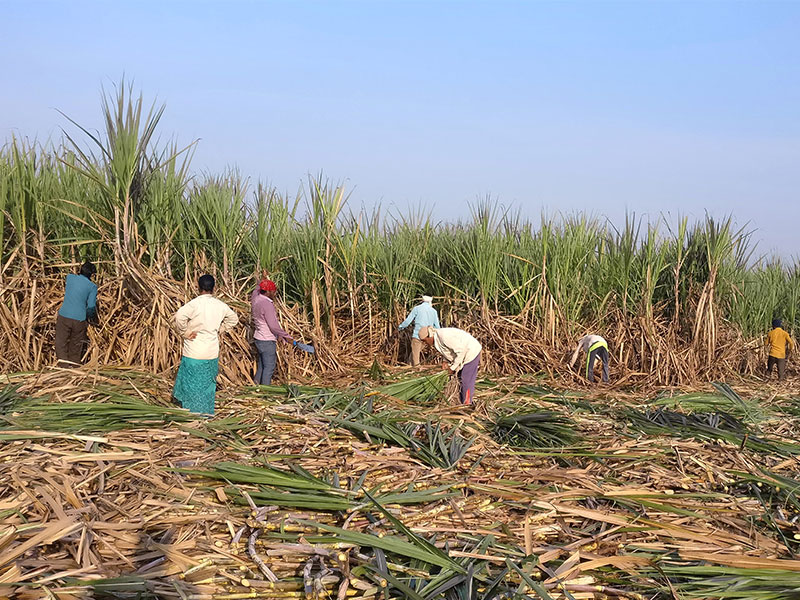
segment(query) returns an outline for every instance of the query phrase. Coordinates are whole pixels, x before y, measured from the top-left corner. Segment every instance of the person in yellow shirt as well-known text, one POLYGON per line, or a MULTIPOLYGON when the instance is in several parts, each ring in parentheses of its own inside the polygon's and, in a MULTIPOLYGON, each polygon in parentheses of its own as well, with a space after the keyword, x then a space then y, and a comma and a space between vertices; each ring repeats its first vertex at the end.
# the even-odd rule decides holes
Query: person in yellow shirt
POLYGON ((767 364, 767 377, 771 376, 773 365, 777 367, 778 376, 779 380, 783 380, 785 376, 787 358, 789 354, 794 348, 794 342, 786 331, 782 329, 782 321, 776 318, 772 322, 773 329, 768 333, 766 345, 769 347, 769 354, 767 364))

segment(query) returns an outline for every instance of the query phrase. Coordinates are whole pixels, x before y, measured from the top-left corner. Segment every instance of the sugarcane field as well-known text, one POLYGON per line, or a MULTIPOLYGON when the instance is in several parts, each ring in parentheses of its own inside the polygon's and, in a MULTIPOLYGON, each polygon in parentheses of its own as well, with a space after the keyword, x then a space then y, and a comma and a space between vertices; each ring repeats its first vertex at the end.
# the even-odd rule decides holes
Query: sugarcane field
POLYGON ((97 598, 190 600, 403 598, 414 600, 579 600, 800 599, 800 382, 793 358, 800 293, 800 269, 778 258, 758 258, 749 230, 728 219, 628 215, 621 226, 583 212, 528 219, 488 198, 472 203, 470 217, 440 223, 421 210, 368 212, 351 205, 346 184, 314 174, 292 195, 231 171, 203 174, 192 168, 193 146, 163 141, 160 119, 165 109, 124 81, 102 95, 102 130, 96 133, 67 117, 62 141, 43 143, 11 137, 0 150, 0 343, 5 348, 0 376, 0 598, 69 600, 97 598))

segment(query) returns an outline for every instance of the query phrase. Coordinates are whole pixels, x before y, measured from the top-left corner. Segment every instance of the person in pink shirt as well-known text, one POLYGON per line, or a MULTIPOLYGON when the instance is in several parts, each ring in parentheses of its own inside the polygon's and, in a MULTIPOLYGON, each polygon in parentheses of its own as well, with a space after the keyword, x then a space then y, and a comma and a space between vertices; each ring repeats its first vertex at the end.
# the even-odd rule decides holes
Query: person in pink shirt
POLYGON ((277 361, 277 340, 281 339, 287 342, 293 342, 293 338, 285 332, 278 321, 276 308, 274 302, 277 296, 277 288, 275 283, 268 279, 263 279, 251 295, 251 306, 254 329, 254 341, 258 352, 257 367, 254 379, 254 383, 258 385, 270 385, 277 361))

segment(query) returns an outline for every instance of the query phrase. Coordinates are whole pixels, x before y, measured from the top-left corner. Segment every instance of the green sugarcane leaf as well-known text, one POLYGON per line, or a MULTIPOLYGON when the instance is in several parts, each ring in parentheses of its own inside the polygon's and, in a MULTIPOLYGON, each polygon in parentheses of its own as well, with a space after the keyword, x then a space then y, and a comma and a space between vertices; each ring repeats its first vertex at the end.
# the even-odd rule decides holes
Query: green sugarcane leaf
POLYGON ((447 561, 451 568, 455 566, 460 573, 464 571, 457 563, 445 553, 431 543, 412 532, 408 527, 394 516, 365 491, 365 495, 369 498, 378 509, 393 525, 396 529, 402 533, 417 547, 430 553, 438 555, 441 559, 447 561))
POLYGON ((368 534, 346 530, 333 526, 312 521, 298 520, 300 523, 318 528, 324 531, 334 534, 340 541, 352 543, 362 546, 379 548, 385 551, 415 559, 444 568, 457 570, 463 572, 462 568, 449 557, 438 551, 434 552, 421 548, 417 545, 393 536, 380 537, 368 534))

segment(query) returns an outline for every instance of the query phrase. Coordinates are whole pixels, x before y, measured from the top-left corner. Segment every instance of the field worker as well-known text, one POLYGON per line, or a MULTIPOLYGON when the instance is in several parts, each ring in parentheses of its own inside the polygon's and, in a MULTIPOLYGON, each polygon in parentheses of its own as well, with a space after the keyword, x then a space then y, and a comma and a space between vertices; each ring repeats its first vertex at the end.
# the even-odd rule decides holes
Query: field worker
POLYGON ((200 294, 178 310, 175 316, 175 326, 183 341, 182 357, 172 394, 184 407, 195 413, 214 414, 216 379, 218 372, 219 346, 219 335, 235 327, 239 320, 237 315, 223 302, 213 296, 215 281, 211 275, 205 274, 198 279, 200 294))
POLYGON ((769 353, 767 363, 767 377, 771 375, 773 365, 777 365, 778 379, 783 380, 785 376, 786 366, 788 355, 794 348, 794 342, 786 331, 782 327, 782 321, 779 319, 773 319, 772 324, 773 329, 769 333, 767 337, 767 345, 769 349, 769 353))
POLYGON ((421 303, 414 307, 404 321, 399 325, 399 329, 402 330, 409 326, 413 320, 414 326, 411 343, 411 364, 417 367, 420 363, 420 354, 423 347, 423 343, 420 339, 419 332, 423 327, 432 326, 439 329, 440 325, 438 314, 436 310, 432 305, 433 298, 428 295, 423 295, 421 303))
POLYGON ((91 262, 87 261, 80 268, 80 275, 68 274, 66 279, 64 300, 58 312, 56 323, 55 340, 56 354, 59 366, 73 367, 80 365, 89 343, 88 334, 88 326, 89 322, 96 323, 96 309, 97 285, 90 280, 96 273, 96 268, 91 262))
POLYGON ((277 288, 275 283, 265 277, 251 295, 251 307, 254 330, 254 342, 258 352, 257 367, 254 379, 254 383, 258 385, 270 385, 277 361, 277 340, 281 339, 287 342, 293 342, 292 338, 283 330, 278 320, 276 308, 274 302, 277 296, 277 288))
POLYGON ((569 365, 571 369, 576 361, 580 352, 583 351, 586 353, 586 363, 585 376, 588 381, 595 382, 593 370, 595 361, 598 358, 602 359, 602 382, 609 382, 609 356, 607 343, 605 339, 598 335, 586 335, 579 340, 576 348, 571 358, 569 365))
POLYGON ((419 335, 420 339, 429 346, 434 346, 451 364, 443 363, 443 368, 449 370, 451 376, 457 372, 460 384, 460 402, 465 405, 471 405, 474 401, 474 393, 477 373, 479 366, 482 346, 475 338, 465 331, 455 328, 437 328, 429 326, 421 328, 419 335))

